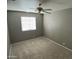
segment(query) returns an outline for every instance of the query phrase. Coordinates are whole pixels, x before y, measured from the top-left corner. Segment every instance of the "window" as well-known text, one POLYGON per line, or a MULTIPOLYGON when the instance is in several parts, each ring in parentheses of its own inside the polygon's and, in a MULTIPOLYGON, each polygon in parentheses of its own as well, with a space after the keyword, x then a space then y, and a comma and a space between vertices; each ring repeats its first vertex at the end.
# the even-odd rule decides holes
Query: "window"
POLYGON ((21 26, 22 30, 23 31, 27 31, 32 30, 36 30, 36 17, 21 17, 21 24, 22 28, 21 26))

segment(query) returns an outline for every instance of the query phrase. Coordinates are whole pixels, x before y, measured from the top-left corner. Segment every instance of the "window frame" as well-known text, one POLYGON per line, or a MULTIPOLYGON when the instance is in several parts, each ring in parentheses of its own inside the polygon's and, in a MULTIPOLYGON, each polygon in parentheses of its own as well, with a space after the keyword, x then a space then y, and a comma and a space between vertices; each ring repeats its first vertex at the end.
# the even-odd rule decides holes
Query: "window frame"
MULTIPOLYGON (((36 24, 36 17, 32 17, 26 16, 21 16, 21 30, 22 32, 27 31, 35 31, 37 29, 36 24), (22 18, 29 18, 33 18, 34 22, 35 22, 35 28, 33 28, 33 29, 29 27, 29 29, 23 29, 23 23, 22 18)), ((27 20, 28 19, 26 19, 26 20, 27 20)), ((31 20, 32 20, 32 19, 31 19, 31 20)))

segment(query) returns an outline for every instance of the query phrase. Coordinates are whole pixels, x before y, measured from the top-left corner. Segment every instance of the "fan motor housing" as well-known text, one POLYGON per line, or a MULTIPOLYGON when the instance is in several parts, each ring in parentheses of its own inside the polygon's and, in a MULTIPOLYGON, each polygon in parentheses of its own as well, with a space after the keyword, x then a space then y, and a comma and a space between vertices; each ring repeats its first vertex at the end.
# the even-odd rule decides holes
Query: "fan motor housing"
POLYGON ((43 9, 42 7, 38 7, 37 9, 40 13, 43 9))

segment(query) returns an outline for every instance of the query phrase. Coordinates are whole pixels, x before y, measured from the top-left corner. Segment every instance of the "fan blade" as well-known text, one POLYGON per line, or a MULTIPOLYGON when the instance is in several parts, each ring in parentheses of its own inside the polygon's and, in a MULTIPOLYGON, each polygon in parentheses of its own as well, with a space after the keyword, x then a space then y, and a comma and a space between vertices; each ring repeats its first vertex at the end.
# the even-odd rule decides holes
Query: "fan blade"
POLYGON ((51 13, 44 10, 41 10, 46 13, 51 14, 51 13))
POLYGON ((43 11, 46 13, 51 14, 50 12, 47 12, 43 11))
POLYGON ((35 8, 30 8, 30 9, 36 11, 34 12, 39 11, 35 8))
POLYGON ((43 10, 52 11, 52 9, 51 9, 45 9, 43 10))

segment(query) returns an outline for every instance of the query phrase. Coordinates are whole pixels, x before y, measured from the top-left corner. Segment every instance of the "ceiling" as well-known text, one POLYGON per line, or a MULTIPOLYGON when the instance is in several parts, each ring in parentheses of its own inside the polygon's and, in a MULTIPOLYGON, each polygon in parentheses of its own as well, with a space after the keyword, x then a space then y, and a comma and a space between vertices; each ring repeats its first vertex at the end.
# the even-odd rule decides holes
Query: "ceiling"
POLYGON ((53 9, 53 11, 64 9, 68 8, 72 8, 72 0, 17 0, 11 1, 13 0, 7 0, 7 9, 10 10, 17 10, 22 11, 33 12, 35 11, 31 8, 36 8, 38 5, 38 3, 41 2, 43 7, 45 8, 49 8, 53 9), (38 2, 38 1, 39 1, 40 2, 38 2))
POLYGON ((60 10, 63 9, 72 8, 72 0, 49 0, 43 4, 43 7, 46 8, 50 8, 54 11, 60 10))

